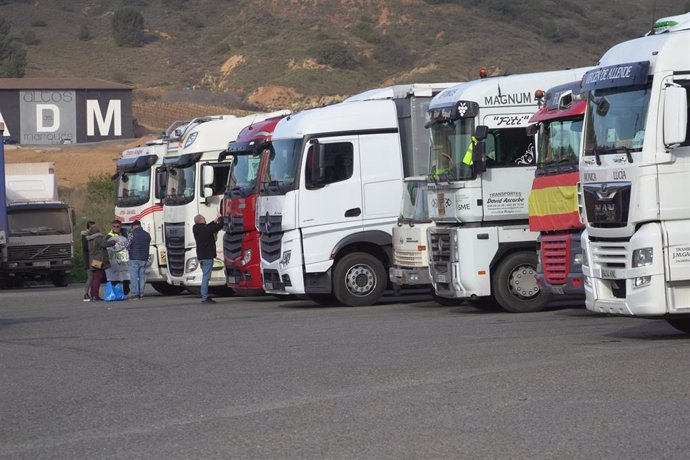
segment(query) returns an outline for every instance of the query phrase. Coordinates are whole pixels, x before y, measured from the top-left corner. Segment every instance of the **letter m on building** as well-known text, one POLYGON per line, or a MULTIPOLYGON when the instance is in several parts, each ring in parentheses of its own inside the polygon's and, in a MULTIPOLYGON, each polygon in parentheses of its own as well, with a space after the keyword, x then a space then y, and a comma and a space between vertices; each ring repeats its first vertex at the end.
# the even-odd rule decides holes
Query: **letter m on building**
POLYGON ((86 100, 86 106, 87 130, 87 136, 96 136, 95 127, 98 126, 99 136, 109 136, 111 124, 113 127, 113 136, 122 136, 122 113, 120 100, 110 100, 104 117, 98 100, 86 100))

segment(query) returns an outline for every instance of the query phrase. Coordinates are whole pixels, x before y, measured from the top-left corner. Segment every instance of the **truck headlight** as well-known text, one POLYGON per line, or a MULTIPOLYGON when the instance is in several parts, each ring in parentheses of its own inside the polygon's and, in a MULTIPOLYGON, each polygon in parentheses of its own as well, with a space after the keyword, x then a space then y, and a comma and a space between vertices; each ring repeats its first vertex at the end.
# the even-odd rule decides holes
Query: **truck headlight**
POLYGON ((192 132, 186 140, 183 148, 187 148, 194 143, 198 135, 198 132, 194 131, 196 132, 192 132))
POLYGON ((641 276, 643 277, 638 277, 634 278, 634 287, 640 287, 645 286, 651 283, 651 276, 641 276))
POLYGON ((576 265, 583 265, 585 256, 584 257, 584 252, 580 252, 580 253, 575 254, 573 258, 573 264, 576 265))
POLYGON ((198 267, 198 258, 194 257, 187 260, 185 270, 187 273, 195 271, 198 267))
POLYGON ((241 264, 244 265, 248 264, 250 261, 252 257, 252 250, 250 249, 246 249, 248 250, 244 251, 242 261, 241 259, 241 264))
POLYGON ((286 266, 289 264, 291 257, 291 250, 286 250, 288 251, 283 252, 282 257, 280 261, 280 265, 282 266, 286 266))
POLYGON ((648 247, 634 250, 632 254, 632 268, 647 266, 651 265, 653 261, 653 248, 648 247))

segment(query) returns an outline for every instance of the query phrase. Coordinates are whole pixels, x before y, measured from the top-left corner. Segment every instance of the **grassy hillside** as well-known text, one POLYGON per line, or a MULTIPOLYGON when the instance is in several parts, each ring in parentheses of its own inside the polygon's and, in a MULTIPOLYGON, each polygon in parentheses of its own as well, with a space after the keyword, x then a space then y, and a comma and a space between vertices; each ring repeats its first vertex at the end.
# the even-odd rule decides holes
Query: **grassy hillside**
MULTIPOLYGON (((184 99, 184 89, 196 88, 226 93, 217 97, 224 103, 246 108, 248 103, 269 106, 289 104, 293 107, 325 102, 368 88, 404 81, 456 81, 474 78, 482 65, 497 73, 512 73, 591 65, 610 45, 645 33, 655 18, 690 11, 690 0, 417 0, 124 0, 120 2, 101 0, 0 0, 0 14, 11 22, 13 35, 21 36, 30 30, 38 43, 27 46, 29 64, 26 76, 37 77, 85 76, 130 83, 139 88, 156 87, 157 98, 171 90, 184 99), (111 32, 110 21, 114 8, 123 4, 137 7, 145 17, 147 44, 138 48, 116 47, 111 32), (78 38, 84 24, 94 38, 84 41, 78 38)), ((189 102, 194 102, 196 92, 188 91, 189 102)))

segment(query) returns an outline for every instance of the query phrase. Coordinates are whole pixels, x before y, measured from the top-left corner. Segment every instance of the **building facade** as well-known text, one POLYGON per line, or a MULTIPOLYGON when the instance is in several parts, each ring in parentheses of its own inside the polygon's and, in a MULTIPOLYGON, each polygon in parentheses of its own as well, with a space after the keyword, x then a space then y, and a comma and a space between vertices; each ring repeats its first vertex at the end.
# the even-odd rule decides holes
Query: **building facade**
POLYGON ((104 140, 134 138, 132 104, 132 87, 126 85, 95 79, 73 78, 64 79, 40 78, 0 78, 0 121, 5 123, 4 137, 10 138, 20 144, 34 145, 98 142, 104 140))

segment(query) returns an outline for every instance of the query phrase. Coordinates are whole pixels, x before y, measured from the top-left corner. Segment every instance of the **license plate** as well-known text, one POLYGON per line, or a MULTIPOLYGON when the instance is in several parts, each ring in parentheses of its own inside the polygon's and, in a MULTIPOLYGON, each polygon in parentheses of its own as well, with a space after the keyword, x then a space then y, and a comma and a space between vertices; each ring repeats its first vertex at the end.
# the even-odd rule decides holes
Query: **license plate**
POLYGON ((559 295, 563 295, 564 293, 563 287, 561 286, 552 286, 551 289, 552 293, 559 295))
POLYGON ((265 284, 265 289, 268 290, 272 290, 273 288, 273 283, 271 282, 267 282, 263 283, 265 284))
POLYGON ((237 284, 238 282, 237 277, 233 276, 228 276, 227 279, 227 283, 232 284, 237 284))
POLYGON ((38 262, 34 262, 33 265, 35 267, 43 267, 45 268, 50 267, 50 261, 36 261, 38 262))
POLYGON ((448 283, 448 276, 445 274, 436 274, 435 277, 435 281, 437 282, 444 283, 448 283))
POLYGON ((614 269, 601 269, 601 277, 605 279, 617 279, 622 277, 620 276, 619 275, 619 271, 614 269))

